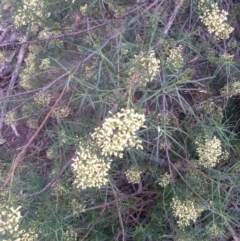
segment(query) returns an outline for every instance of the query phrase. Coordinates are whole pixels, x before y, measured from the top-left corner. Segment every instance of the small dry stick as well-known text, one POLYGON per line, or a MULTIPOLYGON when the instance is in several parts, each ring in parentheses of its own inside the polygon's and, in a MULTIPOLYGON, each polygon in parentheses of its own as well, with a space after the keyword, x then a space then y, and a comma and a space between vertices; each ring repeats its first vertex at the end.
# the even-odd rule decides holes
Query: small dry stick
POLYGON ((180 9, 183 4, 184 0, 179 0, 179 1, 176 6, 173 13, 170 18, 164 30, 164 35, 167 35, 172 25, 174 20, 176 17, 176 16, 180 9))

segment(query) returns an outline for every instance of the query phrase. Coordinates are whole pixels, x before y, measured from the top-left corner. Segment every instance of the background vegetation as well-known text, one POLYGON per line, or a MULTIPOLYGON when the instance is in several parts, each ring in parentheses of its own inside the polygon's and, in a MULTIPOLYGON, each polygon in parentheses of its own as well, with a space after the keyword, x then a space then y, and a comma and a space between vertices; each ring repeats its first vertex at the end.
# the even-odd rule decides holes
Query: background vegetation
POLYGON ((124 241, 185 240, 222 240, 240 241, 240 162, 239 157, 240 133, 240 3, 236 0, 158 0, 154 1, 96 0, 40 0, 2 0, 1 4, 0 71, 0 240, 120 240, 124 241))

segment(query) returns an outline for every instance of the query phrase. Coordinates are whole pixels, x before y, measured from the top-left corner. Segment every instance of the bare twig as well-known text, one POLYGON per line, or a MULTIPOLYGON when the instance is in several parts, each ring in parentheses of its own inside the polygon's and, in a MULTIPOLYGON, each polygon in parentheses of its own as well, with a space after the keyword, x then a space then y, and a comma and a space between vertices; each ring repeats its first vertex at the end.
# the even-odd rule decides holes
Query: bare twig
POLYGON ((179 1, 175 7, 174 11, 169 20, 165 28, 163 33, 165 34, 163 35, 167 35, 172 25, 174 20, 175 20, 176 16, 180 9, 184 1, 185 0, 179 0, 179 1))

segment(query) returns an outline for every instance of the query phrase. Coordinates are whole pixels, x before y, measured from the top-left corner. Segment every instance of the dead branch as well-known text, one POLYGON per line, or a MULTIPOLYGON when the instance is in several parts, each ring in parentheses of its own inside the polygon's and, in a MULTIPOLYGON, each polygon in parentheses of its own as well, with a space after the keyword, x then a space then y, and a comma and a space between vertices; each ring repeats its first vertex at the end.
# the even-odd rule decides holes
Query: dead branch
POLYGON ((179 0, 179 1, 175 7, 174 11, 169 20, 164 30, 164 35, 167 35, 172 25, 174 20, 175 20, 176 16, 180 9, 184 1, 185 0, 179 0))

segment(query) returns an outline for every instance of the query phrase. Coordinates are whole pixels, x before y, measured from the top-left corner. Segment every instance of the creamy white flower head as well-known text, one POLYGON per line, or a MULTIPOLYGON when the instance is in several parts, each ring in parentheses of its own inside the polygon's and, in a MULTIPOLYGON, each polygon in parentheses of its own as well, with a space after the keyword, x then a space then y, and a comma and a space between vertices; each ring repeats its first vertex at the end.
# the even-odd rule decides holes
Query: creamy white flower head
POLYGON ((133 184, 139 184, 141 181, 141 174, 142 172, 140 170, 139 171, 137 167, 133 166, 131 166, 126 172, 126 177, 128 181, 129 182, 133 184))
POLYGON ((233 96, 238 95, 240 92, 240 80, 238 80, 230 84, 227 84, 220 90, 222 95, 227 96, 225 97, 229 98, 233 96))
POLYGON ((45 70, 50 68, 50 59, 48 58, 44 58, 46 59, 42 59, 41 62, 41 63, 39 67, 40 69, 45 70))
POLYGON ((203 13, 200 17, 202 22, 207 28, 210 33, 214 34, 217 40, 224 39, 228 39, 230 34, 233 32, 234 28, 233 28, 226 23, 228 13, 224 10, 220 10, 218 7, 217 3, 213 4, 207 5, 204 3, 201 4, 203 5, 199 5, 200 11, 201 9, 203 13))
POLYGON ((169 184, 171 179, 170 180, 170 175, 168 173, 164 173, 166 174, 160 176, 157 181, 157 184, 161 186, 161 187, 165 187, 169 184))
POLYGON ((219 139, 218 139, 214 136, 212 139, 205 137, 203 141, 201 141, 197 140, 196 142, 197 146, 198 144, 197 151, 199 158, 199 164, 205 167, 205 168, 210 167, 214 167, 222 158, 226 159, 228 155, 227 154, 227 153, 222 150, 221 143, 219 139))
POLYGON ((179 228, 184 229, 185 227, 190 225, 190 221, 196 222, 197 216, 198 218, 203 210, 191 201, 185 201, 183 202, 176 198, 173 198, 172 201, 172 206, 174 217, 175 215, 178 219, 177 223, 179 227, 179 228))
POLYGON ((102 159, 97 156, 92 150, 92 148, 82 148, 80 152, 77 152, 77 156, 71 166, 73 172, 75 177, 74 184, 76 188, 85 189, 89 187, 95 187, 100 188, 101 186, 106 184, 108 180, 107 179, 108 172, 110 168, 110 161, 106 162, 102 159))
POLYGON ((8 205, 3 206, 2 204, 0 207, 0 236, 5 234, 8 233, 13 233, 18 231, 20 219, 21 219, 21 214, 19 210, 22 207, 20 206, 15 209, 15 208, 8 205))
POLYGON ((131 79, 134 75, 134 86, 136 87, 140 87, 144 86, 155 78, 159 71, 159 68, 160 60, 155 57, 155 54, 153 50, 151 50, 147 53, 143 53, 142 51, 139 55, 135 55, 135 57, 133 61, 132 62, 135 66, 130 69, 129 74, 129 75, 131 79))
POLYGON ((184 59, 182 54, 183 50, 183 46, 182 45, 178 45, 180 46, 171 49, 168 57, 166 60, 167 66, 172 69, 178 70, 178 69, 182 68, 182 67, 184 63, 184 59))
POLYGON ((115 156, 122 157, 124 148, 134 147, 138 149, 142 149, 141 140, 137 137, 136 132, 139 128, 144 127, 145 117, 143 114, 138 114, 132 109, 121 109, 121 111, 111 117, 107 118, 101 127, 96 128, 92 136, 93 139, 101 151, 103 156, 113 155, 115 156))
POLYGON ((47 93, 43 93, 39 95, 38 94, 35 98, 34 96, 34 101, 37 107, 41 109, 44 108, 49 107, 50 102, 51 98, 51 94, 47 93))
POLYGON ((33 0, 23 0, 23 7, 19 8, 15 17, 15 19, 14 23, 16 27, 20 27, 28 24, 34 22, 34 24, 39 24, 40 26, 41 22, 38 20, 44 18, 45 16, 45 18, 50 16, 50 13, 45 13, 45 5, 43 1, 33 0))

